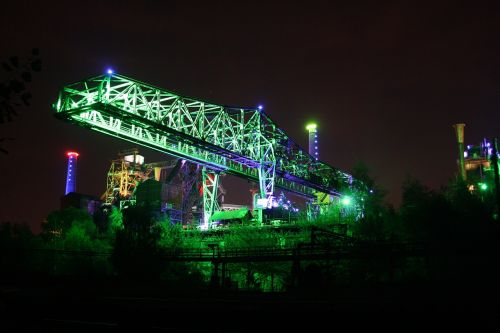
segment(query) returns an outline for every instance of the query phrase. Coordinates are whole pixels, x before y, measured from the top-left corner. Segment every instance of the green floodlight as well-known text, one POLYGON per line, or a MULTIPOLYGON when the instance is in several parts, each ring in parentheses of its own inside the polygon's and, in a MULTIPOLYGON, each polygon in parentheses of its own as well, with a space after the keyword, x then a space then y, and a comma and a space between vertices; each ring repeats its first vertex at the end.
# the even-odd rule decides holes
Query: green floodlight
POLYGON ((352 201, 350 197, 347 196, 345 197, 341 200, 341 202, 344 206, 348 206, 350 205, 352 201))
POLYGON ((306 130, 311 131, 316 129, 317 127, 318 126, 314 123, 311 123, 306 126, 306 130))
POLYGON ((480 183, 478 184, 481 190, 483 190, 483 191, 488 189, 488 185, 485 183, 480 183))

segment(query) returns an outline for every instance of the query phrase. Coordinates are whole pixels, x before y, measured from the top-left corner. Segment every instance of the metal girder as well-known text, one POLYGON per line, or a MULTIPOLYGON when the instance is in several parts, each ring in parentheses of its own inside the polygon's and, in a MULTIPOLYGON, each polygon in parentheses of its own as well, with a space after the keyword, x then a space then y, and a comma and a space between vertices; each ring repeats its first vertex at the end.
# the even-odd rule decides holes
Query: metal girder
POLYGON ((210 226, 210 218, 215 211, 219 210, 219 206, 217 200, 217 192, 219 180, 219 175, 218 173, 203 167, 202 172, 202 179, 203 201, 203 220, 202 229, 208 229, 210 226))
POLYGON ((123 158, 119 159, 113 160, 107 175, 107 185, 105 193, 100 198, 110 205, 118 199, 129 199, 133 196, 138 184, 148 178, 152 170, 148 169, 142 170, 141 167, 138 167, 133 163, 126 162, 123 158))
POLYGON ((308 197, 314 197, 315 190, 335 195, 339 195, 349 188, 349 175, 315 159, 295 143, 263 112, 257 108, 238 108, 221 106, 181 96, 142 82, 119 75, 114 74, 95 77, 66 86, 62 89, 54 106, 58 117, 96 131, 145 146, 197 163, 215 171, 224 172, 260 182, 261 188, 261 196, 269 197, 274 190, 274 186, 308 197))
POLYGON ((261 155, 262 157, 260 161, 258 169, 259 176, 259 180, 260 198, 266 198, 268 203, 268 207, 270 207, 272 203, 271 201, 274 191, 275 180, 276 172, 276 162, 274 159, 273 146, 269 142, 266 148, 266 145, 261 145, 265 151, 261 155))
POLYGON ((182 223, 188 225, 192 224, 193 217, 192 208, 195 203, 198 207, 200 197, 199 188, 201 186, 198 175, 199 175, 199 166, 188 162, 184 162, 181 169, 182 173, 182 200, 181 204, 182 218, 182 223))

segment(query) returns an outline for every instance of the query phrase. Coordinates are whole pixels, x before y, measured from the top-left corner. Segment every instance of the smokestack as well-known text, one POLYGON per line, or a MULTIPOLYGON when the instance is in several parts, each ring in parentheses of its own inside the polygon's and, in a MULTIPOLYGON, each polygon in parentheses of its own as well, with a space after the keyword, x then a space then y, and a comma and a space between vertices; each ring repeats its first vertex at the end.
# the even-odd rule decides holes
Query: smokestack
POLYGON ((66 180, 66 184, 65 195, 72 192, 76 192, 76 179, 77 163, 77 159, 79 155, 77 152, 67 152, 68 162, 67 175, 66 180))
POLYGON ((306 126, 307 131, 308 129, 309 135, 309 154, 314 157, 317 162, 319 160, 318 139, 318 135, 317 126, 315 123, 311 123, 306 126))
POLYGON ((455 127, 456 137, 458 146, 459 160, 458 158, 459 166, 459 173, 462 180, 466 180, 466 175, 464 157, 464 130, 465 124, 461 123, 453 125, 454 129, 455 127))
POLYGON ((495 174, 494 176, 495 188, 497 202, 496 205, 497 205, 496 209, 497 215, 500 210, 500 179, 498 161, 498 147, 497 140, 495 137, 492 141, 493 145, 492 149, 491 160, 493 165, 493 169, 495 174))

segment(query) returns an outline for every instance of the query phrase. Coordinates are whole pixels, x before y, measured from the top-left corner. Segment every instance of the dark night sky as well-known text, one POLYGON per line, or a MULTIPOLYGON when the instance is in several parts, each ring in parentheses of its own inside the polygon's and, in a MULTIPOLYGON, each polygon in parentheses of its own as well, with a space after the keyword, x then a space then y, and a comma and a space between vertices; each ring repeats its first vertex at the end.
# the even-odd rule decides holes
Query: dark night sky
MULTIPOLYGON (((80 152, 78 179, 78 192, 100 195, 105 189, 105 177, 110 161, 120 149, 129 148, 129 144, 56 120, 50 107, 62 85, 103 73, 110 66, 119 73, 187 95, 226 105, 248 106, 265 105, 265 111, 293 138, 305 147, 307 139, 304 125, 309 119, 319 122, 321 160, 349 172, 358 160, 366 163, 381 186, 389 191, 387 200, 397 205, 400 201, 402 183, 408 173, 435 189, 454 176, 456 151, 452 123, 467 123, 465 134, 467 143, 476 143, 484 137, 498 136, 500 132, 500 7, 496 1, 371 2, 367 4, 353 1, 305 2, 301 5, 282 2, 229 1, 208 3, 150 1, 123 1, 11 2, 0 10, 0 59, 29 53, 32 47, 40 47, 43 64, 42 72, 34 76, 32 105, 10 124, 0 126, 0 136, 14 136, 17 140, 2 145, 10 151, 9 155, 0 155, 0 220, 27 222, 36 229, 48 212, 57 208, 64 188, 66 162, 64 152, 70 148, 80 152)), ((235 195, 226 201, 243 202, 248 201, 246 189, 238 192, 238 186, 246 186, 244 180, 225 186, 235 195)), ((161 160, 161 154, 143 151, 148 161, 161 160)))

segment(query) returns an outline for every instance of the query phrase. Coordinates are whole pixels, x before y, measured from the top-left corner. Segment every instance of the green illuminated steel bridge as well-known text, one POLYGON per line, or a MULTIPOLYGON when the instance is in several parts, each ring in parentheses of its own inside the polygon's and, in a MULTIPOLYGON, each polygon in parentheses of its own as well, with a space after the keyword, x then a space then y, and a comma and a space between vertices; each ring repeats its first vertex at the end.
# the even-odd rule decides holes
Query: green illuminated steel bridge
POLYGON ((64 86, 54 106, 57 117, 84 127, 203 165, 204 222, 207 226, 211 214, 217 210, 217 187, 220 173, 236 175, 259 183, 261 203, 270 207, 275 187, 290 191, 309 198, 314 198, 317 192, 339 196, 350 188, 352 181, 351 176, 315 159, 293 141, 259 108, 243 108, 222 106, 181 96, 161 88, 120 75, 109 73, 64 86))

